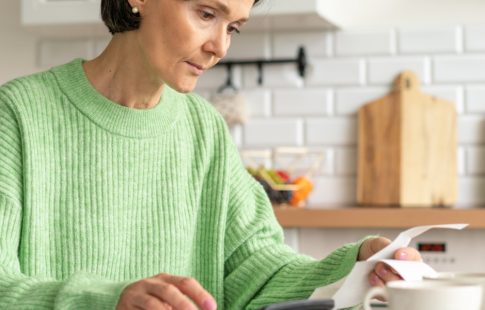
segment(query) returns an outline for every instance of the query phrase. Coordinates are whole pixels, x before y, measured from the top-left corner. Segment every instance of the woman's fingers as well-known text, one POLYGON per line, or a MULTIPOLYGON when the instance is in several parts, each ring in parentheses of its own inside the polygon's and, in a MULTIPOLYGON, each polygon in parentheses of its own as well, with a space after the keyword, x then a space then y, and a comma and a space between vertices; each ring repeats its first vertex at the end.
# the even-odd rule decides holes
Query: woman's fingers
POLYGON ((361 261, 367 260, 370 257, 384 248, 392 242, 388 239, 383 237, 377 237, 375 238, 367 239, 367 240, 363 242, 359 251, 358 260, 361 261))
POLYGON ((142 279, 127 286, 122 292, 116 308, 118 310, 130 310, 135 309, 140 310, 177 310, 181 309, 186 310, 216 310, 217 306, 214 298, 194 279, 186 277, 174 276, 166 274, 160 274, 149 278, 142 279))
MULTIPOLYGON (((402 279, 391 267, 379 261, 375 266, 374 270, 369 274, 369 283, 373 286, 382 286, 389 281, 393 281, 402 279)), ((415 261, 421 261, 422 259, 421 255, 416 249, 407 247, 409 248, 402 248, 398 250, 394 253, 394 259, 402 260, 415 261)), ((377 249, 384 244, 378 245, 377 243, 377 249)))
POLYGON ((420 254, 417 250, 413 248, 408 247, 406 248, 402 248, 398 250, 394 253, 394 258, 400 260, 419 261, 423 260, 420 254))
POLYGON ((192 278, 188 277, 183 277, 163 274, 159 275, 165 281, 173 285, 185 296, 191 299, 200 309, 207 310, 216 310, 216 303, 214 299, 210 293, 205 290, 199 282, 192 278))
MULTIPOLYGON (((385 285, 385 284, 379 277, 374 270, 369 275, 369 282, 372 286, 376 287, 384 287, 385 285)), ((385 299, 381 296, 377 296, 376 299, 381 301, 385 301, 385 299)))
POLYGON ((145 291, 151 296, 155 297, 161 303, 165 303, 164 308, 162 309, 167 309, 167 306, 171 306, 175 309, 197 310, 197 308, 194 304, 189 297, 185 296, 176 286, 170 283, 151 278, 146 280, 144 284, 145 286, 145 291))
POLYGON ((375 271, 372 271, 369 275, 369 282, 372 286, 376 286, 383 287, 385 285, 384 283, 379 277, 375 271))
MULTIPOLYGON (((402 279, 391 267, 379 261, 375 266, 374 270, 369 275, 369 283, 373 286, 382 286, 388 282, 402 279)), ((367 240, 363 243, 359 252, 359 260, 365 260, 374 254, 386 247, 390 242, 390 240, 385 238, 380 237, 367 240)), ((394 253, 394 259, 412 261, 421 261, 422 258, 419 252, 413 248, 408 247, 399 249, 394 253)))
MULTIPOLYGON (((170 310, 173 308, 169 308, 169 305, 161 301, 158 297, 147 294, 143 294, 142 296, 141 294, 136 296, 132 299, 132 306, 137 309, 164 310, 170 310)), ((127 309, 131 309, 128 306, 127 309)))
POLYGON ((392 281, 401 280, 402 278, 389 266, 381 262, 377 263, 374 269, 374 271, 379 278, 383 283, 386 283, 392 281))

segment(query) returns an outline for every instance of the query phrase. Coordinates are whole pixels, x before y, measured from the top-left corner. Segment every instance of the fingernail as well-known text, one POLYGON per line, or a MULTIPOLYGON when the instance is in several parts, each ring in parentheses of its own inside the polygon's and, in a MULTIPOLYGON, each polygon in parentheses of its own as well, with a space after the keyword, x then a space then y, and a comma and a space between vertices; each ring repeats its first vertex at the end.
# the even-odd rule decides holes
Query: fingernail
POLYGON ((372 274, 370 278, 371 285, 373 286, 377 286, 378 284, 378 279, 377 275, 373 274, 372 274))
POLYGON ((203 302, 203 306, 204 310, 215 310, 217 309, 217 305, 216 304, 213 300, 209 299, 203 302))
POLYGON ((407 252, 403 251, 402 251, 398 253, 398 259, 401 260, 405 260, 409 257, 408 256, 407 252))
POLYGON ((389 269, 385 267, 381 267, 383 268, 379 268, 378 272, 379 276, 384 277, 389 273, 389 269))

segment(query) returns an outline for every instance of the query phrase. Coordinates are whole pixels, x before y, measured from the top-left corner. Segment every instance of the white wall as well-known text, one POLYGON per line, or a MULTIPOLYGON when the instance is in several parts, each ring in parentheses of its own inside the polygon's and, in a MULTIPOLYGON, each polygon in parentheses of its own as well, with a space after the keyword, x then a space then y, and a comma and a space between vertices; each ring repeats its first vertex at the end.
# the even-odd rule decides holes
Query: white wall
MULTIPOLYGON (((228 58, 283 57, 296 57, 297 46, 306 45, 311 69, 304 80, 299 77, 293 65, 277 65, 265 67, 263 87, 256 85, 257 74, 256 67, 235 68, 235 80, 249 100, 252 116, 246 126, 236 128, 233 132, 235 140, 242 149, 258 148, 271 148, 281 145, 308 146, 324 150, 328 158, 315 180, 316 188, 309 203, 320 207, 349 204, 355 202, 356 174, 356 111, 365 102, 385 94, 394 76, 404 69, 413 69, 420 77, 426 92, 455 102, 459 116, 458 148, 459 200, 460 205, 485 203, 485 34, 485 25, 453 25, 389 29, 361 29, 354 31, 329 32, 321 31, 261 34, 247 33, 235 37, 228 58)), ((69 32, 53 35, 42 35, 20 27, 20 1, 0 0, 0 84, 18 76, 28 74, 66 62, 75 57, 91 58, 98 54, 109 40, 109 34, 99 35, 72 36, 69 32)), ((321 257, 340 244, 377 231, 337 230, 319 231, 317 230, 287 231, 289 240, 307 254, 321 257)), ((199 84, 198 91, 208 98, 225 80, 225 69, 218 68, 206 73, 199 84)), ((391 237, 399 231, 386 231, 391 237)))
POLYGON ((98 54, 106 44, 111 36, 106 30, 106 35, 79 35, 79 33, 74 34, 68 30, 61 30, 52 35, 40 35, 41 32, 35 29, 22 26, 20 23, 20 1, 16 0, 0 0, 0 49, 0 84, 16 77, 47 69, 55 65, 64 63, 76 57, 91 58, 98 54))
MULTIPOLYGON (((305 44, 310 56, 310 72, 304 80, 299 78, 293 65, 272 66, 265 69, 265 82, 262 88, 256 86, 256 68, 246 67, 240 71, 242 86, 256 99, 251 105, 255 112, 247 125, 235 131, 236 140, 242 148, 274 147, 280 144, 316 147, 325 149, 328 161, 316 179, 316 189, 311 199, 310 204, 322 206, 355 202, 356 172, 356 112, 363 103, 386 94, 394 77, 402 70, 411 69, 417 73, 423 84, 423 91, 454 102, 459 113, 458 140, 459 205, 481 204, 485 203, 485 128, 484 124, 485 98, 485 25, 445 25, 441 26, 388 29, 363 29, 354 31, 254 34, 235 39, 232 56, 242 57, 242 55, 284 57, 295 55, 298 44, 305 44)), ((219 75, 207 76, 200 85, 200 89, 210 91, 223 81, 224 72, 220 70, 219 75)))
MULTIPOLYGON (((365 29, 335 32, 316 31, 292 33, 250 33, 235 36, 228 58, 283 57, 296 57, 297 46, 304 45, 308 53, 310 65, 306 78, 301 80, 292 64, 266 66, 264 70, 264 86, 257 86, 257 71, 255 67, 235 68, 235 80, 249 100, 252 113, 247 125, 234 129, 234 137, 240 148, 273 148, 277 146, 308 146, 325 150, 327 160, 315 180, 316 187, 309 204, 320 206, 351 203, 355 202, 356 174, 356 111, 365 102, 383 95, 388 92, 392 79, 403 69, 413 69, 422 80, 424 91, 455 102, 459 114, 458 139, 459 205, 485 204, 485 128, 484 123, 485 99, 485 24, 478 25, 452 25, 390 29, 365 29)), ((109 40, 109 34, 98 36, 72 36, 68 31, 63 35, 41 35, 20 25, 20 1, 0 0, 0 82, 66 62, 75 57, 91 58, 98 54, 109 40)), ((208 98, 225 81, 225 70, 217 67, 201 78, 197 91, 208 98)))
POLYGON ((14 77, 32 72, 36 70, 36 36, 23 31, 20 25, 20 1, 4 0, 0 0, 0 6, 2 9, 0 12, 0 84, 1 84, 14 77))
MULTIPOLYGON (((458 138, 459 205, 485 204, 485 127, 483 122, 485 109, 485 24, 478 25, 445 25, 441 26, 388 29, 367 29, 333 32, 318 31, 289 33, 249 33, 235 36, 228 58, 283 57, 296 57, 297 46, 305 45, 311 66, 305 79, 300 78, 292 64, 266 66, 264 70, 264 86, 257 86, 257 71, 255 67, 236 68, 234 74, 235 80, 250 102, 251 117, 247 125, 234 129, 234 137, 241 148, 271 148, 281 145, 307 146, 325 149, 326 161, 315 181, 316 187, 309 204, 318 205, 352 204, 355 200, 356 174, 356 111, 363 103, 386 93, 394 76, 404 69, 414 70, 422 80, 424 91, 455 102, 459 115, 458 138)), ((98 54, 109 40, 109 35, 72 36, 68 31, 63 35, 41 35, 20 25, 20 1, 0 0, 0 82, 66 62, 75 57, 91 58, 98 54)), ((197 91, 208 98, 225 81, 225 70, 217 67, 202 77, 197 91)))

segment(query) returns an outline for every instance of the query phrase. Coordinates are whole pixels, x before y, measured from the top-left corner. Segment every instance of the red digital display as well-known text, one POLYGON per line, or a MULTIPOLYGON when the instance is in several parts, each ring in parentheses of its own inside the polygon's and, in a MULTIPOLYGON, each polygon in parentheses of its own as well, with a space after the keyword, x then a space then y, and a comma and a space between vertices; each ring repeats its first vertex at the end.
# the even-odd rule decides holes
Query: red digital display
POLYGON ((423 252, 445 253, 446 251, 446 243, 417 243, 418 251, 423 252))

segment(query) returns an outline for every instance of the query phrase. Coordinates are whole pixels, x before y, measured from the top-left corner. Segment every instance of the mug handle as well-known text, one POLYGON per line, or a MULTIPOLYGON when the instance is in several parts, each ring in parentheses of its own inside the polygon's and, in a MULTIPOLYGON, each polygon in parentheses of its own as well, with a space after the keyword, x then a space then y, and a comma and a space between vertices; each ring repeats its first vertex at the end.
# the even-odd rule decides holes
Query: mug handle
POLYGON ((372 310, 371 304, 371 300, 375 297, 380 296, 385 297, 383 298, 388 299, 388 295, 386 289, 383 287, 373 287, 373 288, 369 290, 365 297, 364 302, 364 309, 367 310, 372 310))

